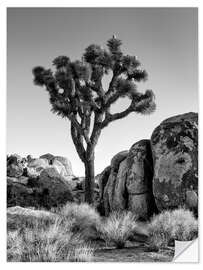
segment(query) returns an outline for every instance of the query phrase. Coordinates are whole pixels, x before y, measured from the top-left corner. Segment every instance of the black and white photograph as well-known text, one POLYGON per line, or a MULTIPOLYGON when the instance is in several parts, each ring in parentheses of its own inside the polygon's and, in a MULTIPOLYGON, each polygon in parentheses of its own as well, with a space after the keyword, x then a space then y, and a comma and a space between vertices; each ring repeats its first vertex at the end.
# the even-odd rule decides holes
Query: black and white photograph
POLYGON ((184 243, 193 243, 198 237, 198 113, 199 109, 198 58, 198 7, 25 7, 7 7, 7 62, 6 157, 5 179, 6 185, 7 262, 173 262, 176 252, 176 245, 184 243))

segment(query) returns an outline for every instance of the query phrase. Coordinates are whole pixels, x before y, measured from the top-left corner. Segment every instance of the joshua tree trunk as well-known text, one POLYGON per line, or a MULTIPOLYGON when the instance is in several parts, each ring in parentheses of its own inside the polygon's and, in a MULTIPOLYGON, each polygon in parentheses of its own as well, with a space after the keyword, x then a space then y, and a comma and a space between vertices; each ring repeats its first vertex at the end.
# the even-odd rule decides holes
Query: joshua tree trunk
POLYGON ((85 202, 92 204, 94 200, 94 155, 92 158, 88 159, 84 162, 85 168, 85 202))
POLYGON ((72 138, 79 156, 85 167, 85 202, 92 204, 94 200, 94 150, 99 137, 101 132, 101 129, 96 121, 102 117, 102 115, 100 115, 96 117, 96 119, 90 140, 86 135, 86 138, 82 137, 78 132, 76 127, 74 123, 72 122, 71 128, 71 132, 72 138), (83 143, 84 139, 85 140, 87 144, 87 145, 86 149, 83 143))

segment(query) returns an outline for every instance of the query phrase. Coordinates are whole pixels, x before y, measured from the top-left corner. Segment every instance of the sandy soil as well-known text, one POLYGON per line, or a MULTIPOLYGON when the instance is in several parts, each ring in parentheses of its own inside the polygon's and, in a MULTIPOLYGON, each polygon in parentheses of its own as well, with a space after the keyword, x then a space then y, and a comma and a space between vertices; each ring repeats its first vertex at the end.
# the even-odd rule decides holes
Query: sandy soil
POLYGON ((110 248, 101 248, 96 250, 94 256, 95 254, 95 257, 94 261, 97 262, 168 262, 172 261, 174 254, 174 248, 169 248, 156 252, 149 251, 146 245, 138 243, 139 244, 134 244, 134 246, 128 247, 122 249, 110 248))

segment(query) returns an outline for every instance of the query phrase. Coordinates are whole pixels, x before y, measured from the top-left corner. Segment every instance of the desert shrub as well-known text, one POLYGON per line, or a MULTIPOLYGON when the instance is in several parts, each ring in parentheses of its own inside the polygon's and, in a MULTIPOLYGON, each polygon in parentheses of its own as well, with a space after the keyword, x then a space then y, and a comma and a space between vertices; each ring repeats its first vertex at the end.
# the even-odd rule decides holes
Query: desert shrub
POLYGON ((72 223, 71 230, 72 232, 77 233, 82 233, 86 240, 90 239, 98 237, 97 236, 97 227, 98 229, 100 222, 101 224, 101 218, 99 214, 94 208, 89 205, 85 203, 79 204, 73 203, 69 203, 63 207, 60 211, 60 215, 63 216, 65 222, 67 220, 72 223))
POLYGON ((122 211, 124 212, 113 212, 102 224, 99 229, 101 237, 102 238, 109 244, 113 243, 117 248, 122 248, 124 247, 126 242, 134 233, 136 231, 137 225, 135 220, 136 220, 135 216, 130 212, 126 212, 122 211))
POLYGON ((173 220, 173 225, 171 234, 173 239, 181 241, 189 241, 194 239, 197 238, 198 234, 198 220, 196 219, 191 211, 182 209, 177 209, 172 212, 173 220))
POLYGON ((7 257, 8 261, 35 262, 50 262, 73 261, 91 261, 93 258, 93 248, 92 248, 84 242, 84 240, 80 234, 76 234, 70 231, 72 223, 64 222, 64 220, 59 218, 52 224, 46 228, 40 226, 40 224, 36 224, 31 228, 24 229, 20 229, 15 231, 9 231, 7 239, 7 257))
POLYGON ((149 225, 149 242, 150 248, 155 249, 157 249, 162 248, 167 246, 170 239, 171 232, 171 228, 172 220, 171 212, 167 211, 165 211, 160 214, 153 217, 149 225))
POLYGON ((195 218, 192 212, 188 210, 179 208, 181 209, 170 211, 165 211, 157 215, 152 218, 148 228, 149 230, 149 244, 150 248, 158 250, 158 249, 167 247, 169 243, 174 240, 185 241, 193 240, 197 237, 198 231, 198 222, 195 218))
POLYGON ((99 213, 95 210, 95 208, 86 203, 79 204, 73 203, 68 203, 60 210, 60 214, 67 217, 72 217, 77 219, 78 223, 84 223, 88 225, 95 224, 97 224, 99 221, 100 223, 100 217, 99 213))

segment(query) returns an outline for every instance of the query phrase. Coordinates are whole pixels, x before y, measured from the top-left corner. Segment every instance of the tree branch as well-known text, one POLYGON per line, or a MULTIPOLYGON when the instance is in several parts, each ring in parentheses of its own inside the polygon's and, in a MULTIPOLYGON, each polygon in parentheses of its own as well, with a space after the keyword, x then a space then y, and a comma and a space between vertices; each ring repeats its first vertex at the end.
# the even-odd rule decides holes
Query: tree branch
POLYGON ((85 150, 81 141, 80 139, 79 141, 78 134, 77 130, 74 124, 73 123, 72 121, 71 123, 71 133, 72 139, 78 154, 80 158, 84 163, 85 161, 85 150))
POLYGON ((80 134, 82 136, 83 136, 87 144, 87 146, 90 142, 90 140, 85 131, 78 122, 74 114, 72 112, 71 114, 67 116, 71 122, 75 127, 80 134))
POLYGON ((114 92, 113 91, 110 93, 109 94, 106 101, 105 105, 107 108, 111 106, 111 104, 115 103, 118 99, 120 97, 120 93, 118 91, 114 92))
POLYGON ((104 96, 105 93, 103 88, 102 85, 101 81, 98 82, 93 84, 94 83, 86 82, 86 86, 87 86, 93 90, 91 91, 93 91, 98 94, 99 98, 100 97, 104 96))
POLYGON ((132 106, 132 102, 127 109, 119 113, 111 114, 110 113, 106 113, 106 117, 105 118, 101 124, 101 128, 103 129, 105 127, 111 122, 125 117, 129 114, 134 111, 132 106))
POLYGON ((119 113, 111 114, 110 113, 107 109, 105 113, 105 118, 101 124, 101 128, 103 129, 105 127, 111 122, 125 117, 132 112, 135 112, 143 114, 147 114, 151 113, 155 110, 156 106, 154 101, 155 97, 153 92, 151 91, 153 90, 146 90, 145 94, 137 93, 133 96, 131 96, 132 101, 131 102, 131 103, 127 109, 119 113))
POLYGON ((116 81, 119 75, 118 74, 114 72, 110 83, 109 82, 109 87, 107 92, 105 94, 105 100, 109 100, 108 99, 111 95, 111 94, 115 89, 115 87, 116 81))
POLYGON ((94 149, 98 141, 99 137, 101 133, 101 126, 103 115, 103 113, 99 113, 95 112, 94 124, 92 132, 90 139, 91 143, 87 146, 87 158, 91 158, 91 156, 94 152, 94 149))

